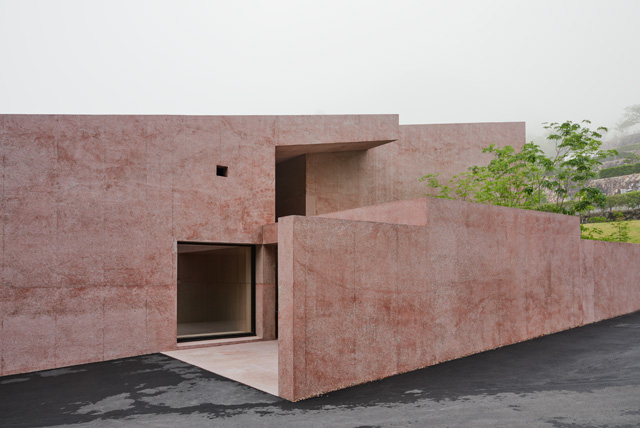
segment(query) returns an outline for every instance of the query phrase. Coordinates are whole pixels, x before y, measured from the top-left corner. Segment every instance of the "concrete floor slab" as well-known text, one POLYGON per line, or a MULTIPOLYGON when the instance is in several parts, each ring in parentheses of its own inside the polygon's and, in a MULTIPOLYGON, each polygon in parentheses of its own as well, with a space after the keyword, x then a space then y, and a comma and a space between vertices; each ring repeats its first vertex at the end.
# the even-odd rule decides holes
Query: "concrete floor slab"
POLYGON ((278 340, 273 340, 214 347, 210 347, 170 351, 163 354, 179 360, 244 384, 273 395, 278 395, 278 340))

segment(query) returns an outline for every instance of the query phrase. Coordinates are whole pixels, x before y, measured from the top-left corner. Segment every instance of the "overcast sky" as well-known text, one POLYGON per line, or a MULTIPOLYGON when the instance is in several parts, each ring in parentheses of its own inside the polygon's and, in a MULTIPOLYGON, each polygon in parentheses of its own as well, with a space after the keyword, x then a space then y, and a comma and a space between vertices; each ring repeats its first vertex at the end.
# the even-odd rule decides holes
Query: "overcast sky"
POLYGON ((399 113, 401 123, 438 123, 498 121, 525 121, 532 131, 542 122, 589 119, 613 126, 627 105, 640 104, 640 0, 624 0, 386 1, 301 1, 229 1, 0 0, 0 113, 117 114, 305 114, 399 113))

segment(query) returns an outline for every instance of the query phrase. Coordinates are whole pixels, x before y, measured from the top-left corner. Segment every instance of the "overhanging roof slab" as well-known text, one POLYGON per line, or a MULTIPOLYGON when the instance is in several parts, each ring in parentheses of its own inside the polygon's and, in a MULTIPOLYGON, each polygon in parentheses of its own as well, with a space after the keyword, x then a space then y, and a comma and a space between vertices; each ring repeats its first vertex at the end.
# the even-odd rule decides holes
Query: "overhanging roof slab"
POLYGON ((356 151, 361 151, 386 144, 395 141, 396 140, 370 141, 347 142, 331 143, 309 144, 302 145, 276 146, 276 162, 281 162, 305 154, 356 151))
POLYGON ((276 161, 281 162, 303 154, 366 150, 397 140, 399 136, 399 115, 321 115, 319 116, 278 116, 276 122, 276 161))

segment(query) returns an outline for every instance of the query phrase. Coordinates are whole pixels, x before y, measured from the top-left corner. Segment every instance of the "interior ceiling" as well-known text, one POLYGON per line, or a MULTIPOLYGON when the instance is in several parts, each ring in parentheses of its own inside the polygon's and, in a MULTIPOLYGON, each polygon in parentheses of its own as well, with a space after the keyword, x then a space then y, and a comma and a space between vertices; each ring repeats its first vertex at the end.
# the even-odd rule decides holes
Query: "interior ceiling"
POLYGON ((296 145, 276 146, 276 163, 282 162, 304 154, 337 152, 365 150, 392 142, 397 140, 392 140, 373 141, 351 142, 329 143, 312 144, 296 145))

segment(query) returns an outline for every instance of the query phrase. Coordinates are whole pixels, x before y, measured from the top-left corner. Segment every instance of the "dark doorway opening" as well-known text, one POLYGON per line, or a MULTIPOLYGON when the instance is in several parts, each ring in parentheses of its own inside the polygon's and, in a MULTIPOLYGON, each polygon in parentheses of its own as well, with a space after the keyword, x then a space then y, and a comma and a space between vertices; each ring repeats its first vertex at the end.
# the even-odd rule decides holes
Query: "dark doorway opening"
POLYGON ((280 162, 276 164, 276 222, 278 218, 290 215, 306 215, 306 156, 302 155, 295 158, 280 162))
POLYGON ((179 342, 198 340, 255 335, 255 247, 246 245, 184 243, 178 243, 177 327, 177 338, 179 342))

